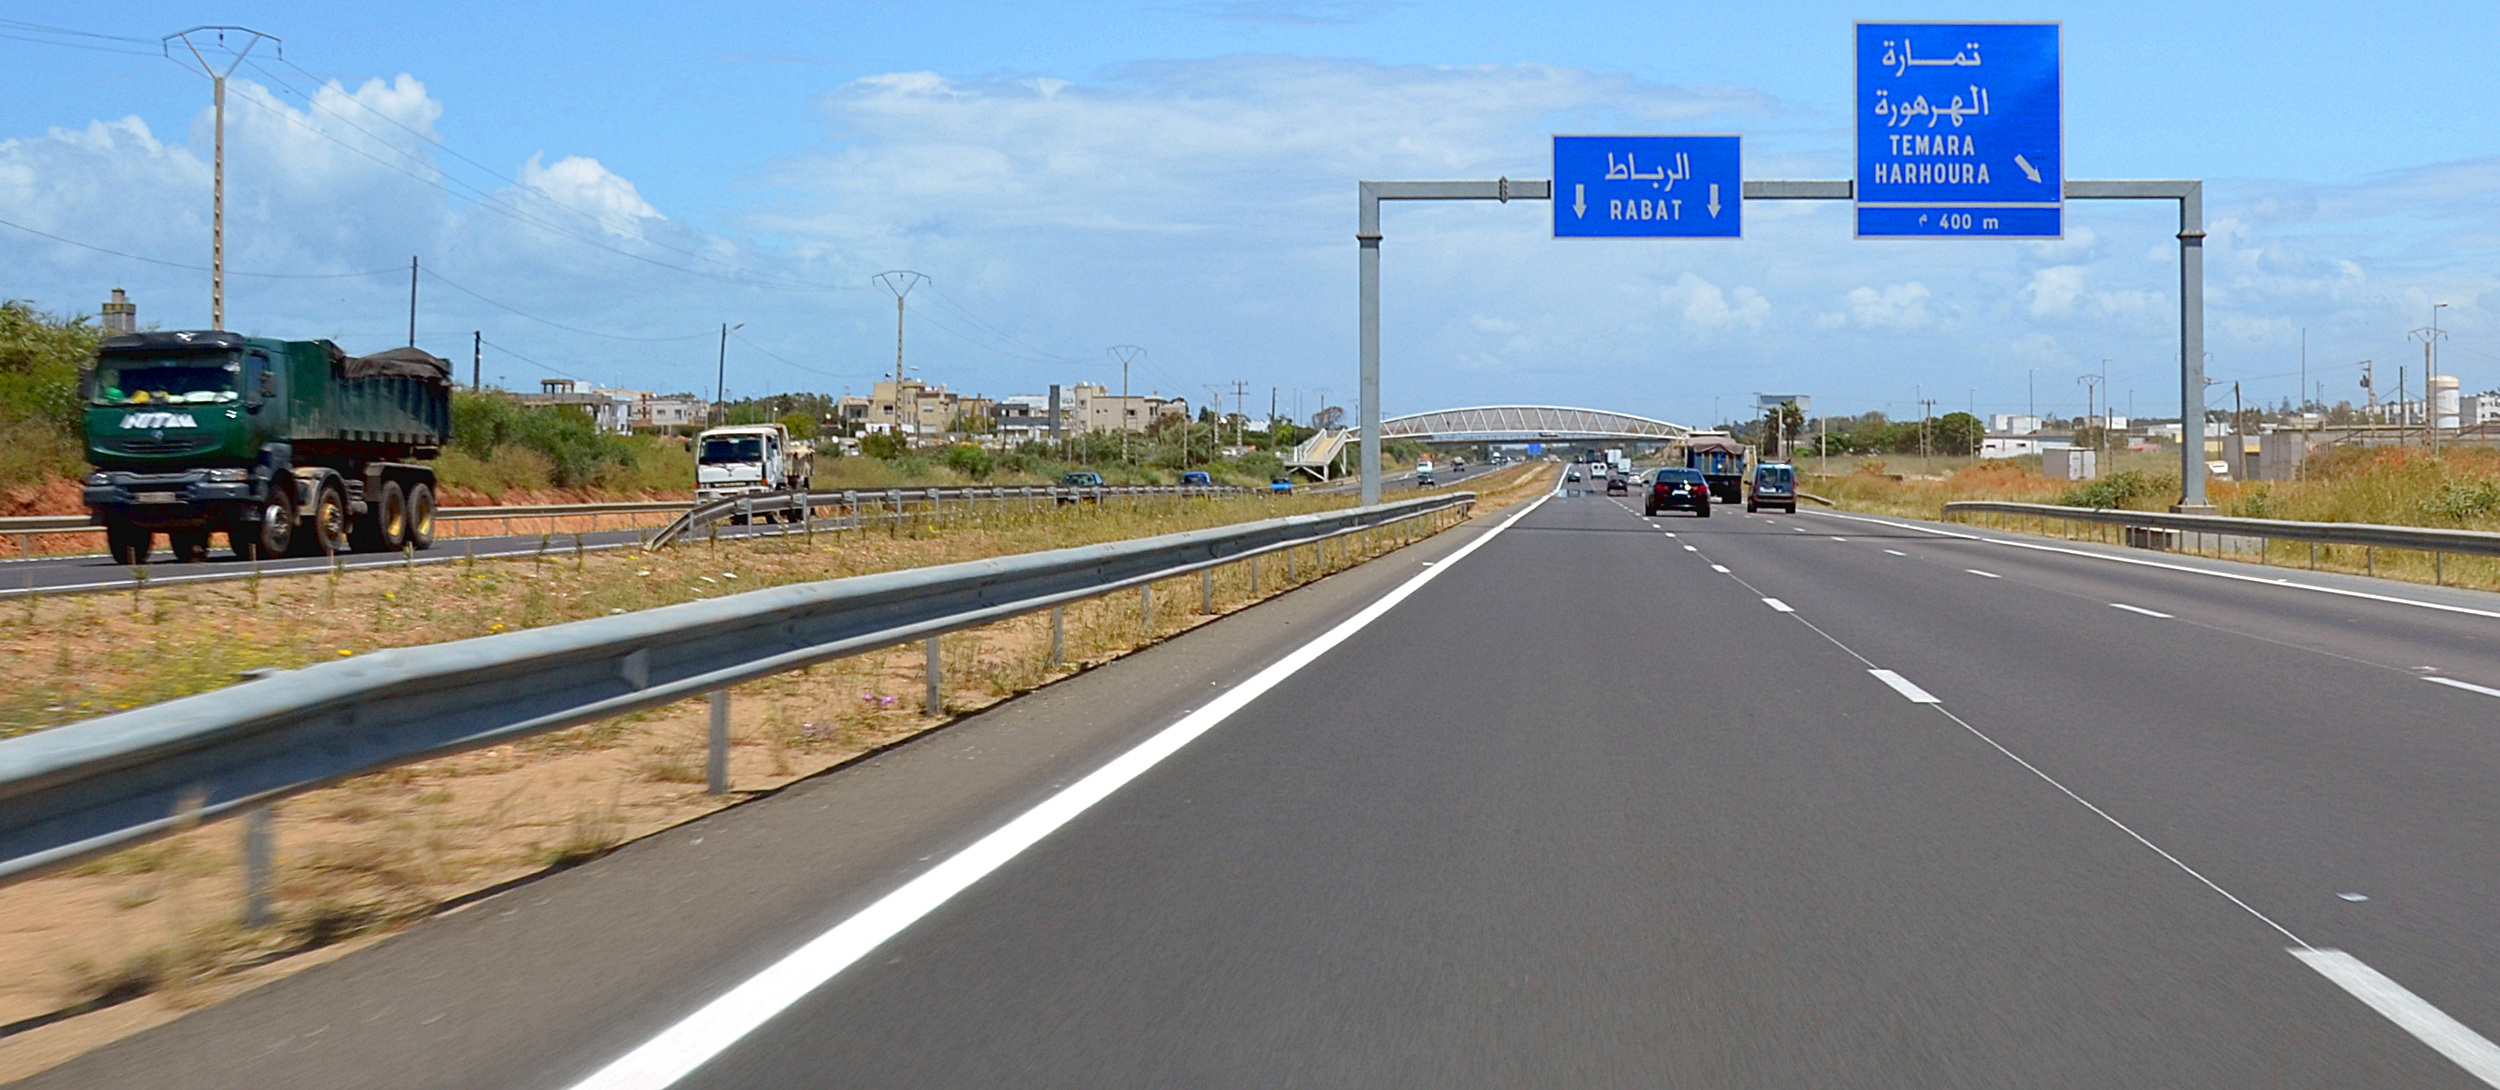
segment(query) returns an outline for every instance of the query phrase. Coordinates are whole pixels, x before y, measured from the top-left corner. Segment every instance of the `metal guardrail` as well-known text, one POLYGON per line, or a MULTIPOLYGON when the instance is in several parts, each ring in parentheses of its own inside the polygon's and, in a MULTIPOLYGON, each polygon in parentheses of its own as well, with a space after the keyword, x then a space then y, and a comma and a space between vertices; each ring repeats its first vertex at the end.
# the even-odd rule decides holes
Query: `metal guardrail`
MULTIPOLYGON (((703 695, 776 673, 970 628, 1279 551, 1324 544, 1337 537, 1463 513, 1477 497, 1463 492, 1157 537, 781 587, 494 636, 375 652, 243 682, 223 689, 0 741, 0 881, 11 880, 223 816, 256 811, 279 798, 356 776, 703 695)), ((715 702, 715 762, 725 755, 724 702, 715 702)))
POLYGON ((1945 504, 1946 517, 1972 513, 1999 513, 2112 525, 2159 528, 2236 537, 2413 550, 2436 554, 2449 553, 2500 556, 2500 533, 2378 524, 2281 520, 1988 501, 1955 501, 1945 504))
MULTIPOLYGON (((590 517, 682 511, 688 505, 682 501, 635 501, 606 503, 466 506, 437 508, 436 520, 449 522, 493 519, 590 517)), ((32 536, 103 532, 87 515, 0 517, 0 537, 17 537, 19 557, 33 557, 32 536)))
POLYGON ((916 504, 924 511, 940 512, 948 502, 969 506, 987 501, 1003 507, 1020 501, 1027 506, 1126 499, 1150 496, 1205 497, 1245 495, 1250 491, 1236 486, 1183 485, 1179 486, 1106 486, 1083 488, 1052 486, 961 486, 949 488, 897 488, 808 492, 803 504, 797 492, 756 493, 701 502, 656 533, 645 545, 646 549, 662 548, 695 527, 725 520, 792 515, 795 521, 812 521, 818 508, 835 508, 843 526, 857 524, 873 507, 881 517, 901 518, 916 504))
POLYGON ((2128 545, 2165 551, 2184 551, 2253 554, 2257 563, 2266 564, 2272 541, 2309 543, 2309 568, 2318 568, 2320 545, 2358 546, 2364 549, 2364 573, 2373 576, 2379 575, 2378 551, 2383 548, 2426 553, 2430 556, 2434 583, 2445 586, 2446 556, 2451 553, 2500 557, 2500 533, 2378 524, 2262 519, 1987 501, 1953 501, 1946 504, 1945 517, 1976 513, 1991 513, 2119 526, 2128 545))

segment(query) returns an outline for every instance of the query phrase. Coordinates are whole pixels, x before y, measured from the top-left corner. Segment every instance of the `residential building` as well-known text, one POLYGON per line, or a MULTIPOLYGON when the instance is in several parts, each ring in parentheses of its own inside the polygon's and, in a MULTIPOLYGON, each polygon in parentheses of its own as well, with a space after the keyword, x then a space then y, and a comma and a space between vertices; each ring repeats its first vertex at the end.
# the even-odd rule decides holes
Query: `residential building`
POLYGON ((1998 413, 1990 416, 1987 430, 1991 434, 2014 436, 2031 435, 2041 430, 2041 419, 2035 415, 1998 413))
POLYGON ((2072 448, 2071 436, 2041 434, 2036 430, 2018 434, 1991 433, 1984 436, 1978 456, 1983 459, 2011 458, 2027 455, 2043 455, 2052 452, 2072 448))
POLYGON ((628 434, 632 431, 631 402, 610 396, 611 392, 594 389, 584 390, 576 380, 565 378, 551 378, 541 380, 541 391, 535 394, 526 393, 513 395, 524 407, 539 408, 566 406, 578 407, 589 413, 600 431, 616 434, 628 434))
POLYGON ((1145 433, 1162 421, 1175 419, 1186 422, 1191 408, 1183 397, 1164 398, 1159 394, 1119 396, 1098 384, 1080 383, 1066 389, 1062 394, 1068 399, 1062 404, 1077 431, 1091 431, 1145 433))

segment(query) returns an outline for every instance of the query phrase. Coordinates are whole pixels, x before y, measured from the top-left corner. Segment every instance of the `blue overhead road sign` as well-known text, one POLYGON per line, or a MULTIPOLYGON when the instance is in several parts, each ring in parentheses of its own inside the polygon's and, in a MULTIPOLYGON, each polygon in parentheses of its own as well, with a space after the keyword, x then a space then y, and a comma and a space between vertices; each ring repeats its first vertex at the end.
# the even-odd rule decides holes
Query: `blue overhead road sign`
POLYGON ((1557 136, 1553 137, 1553 193, 1554 237, 1741 237, 1742 203, 1741 137, 1730 136, 1557 136))
POLYGON ((2063 169, 2060 28, 2056 23, 1861 23, 1856 24, 1857 234, 1861 237, 1930 236, 2057 237, 2062 234, 2063 169))

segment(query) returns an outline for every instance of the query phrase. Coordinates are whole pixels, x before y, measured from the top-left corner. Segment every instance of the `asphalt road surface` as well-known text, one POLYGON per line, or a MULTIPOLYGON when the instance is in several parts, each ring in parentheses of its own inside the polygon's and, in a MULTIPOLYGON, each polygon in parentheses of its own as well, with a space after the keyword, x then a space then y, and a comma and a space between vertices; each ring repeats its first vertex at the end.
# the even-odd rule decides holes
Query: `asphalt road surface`
POLYGON ((1618 498, 1555 496, 1503 530, 1450 533, 869 760, 430 922, 397 939, 88 1055, 30 1086, 794 1086, 2461 1087, 2499 1083, 2500 831, 2500 597, 1832 514, 1644 518, 1618 498))

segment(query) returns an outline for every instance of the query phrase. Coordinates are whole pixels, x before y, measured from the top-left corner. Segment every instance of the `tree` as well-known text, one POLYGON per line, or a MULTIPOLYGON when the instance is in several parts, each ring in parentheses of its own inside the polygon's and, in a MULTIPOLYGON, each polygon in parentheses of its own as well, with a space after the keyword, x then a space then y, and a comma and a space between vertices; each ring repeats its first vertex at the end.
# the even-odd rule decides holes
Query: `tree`
POLYGON ((778 422, 789 431, 795 440, 810 441, 818 437, 818 422, 816 417, 806 412, 793 411, 782 415, 778 422))
POLYGON ((1931 441, 1936 452, 1950 456, 1969 456, 1977 454, 1985 437, 1985 425, 1975 416, 1966 412, 1951 412, 1936 420, 1931 431, 1931 441))

